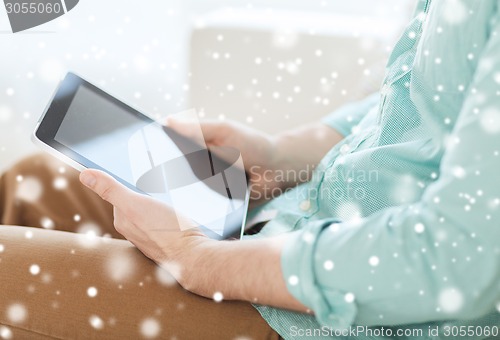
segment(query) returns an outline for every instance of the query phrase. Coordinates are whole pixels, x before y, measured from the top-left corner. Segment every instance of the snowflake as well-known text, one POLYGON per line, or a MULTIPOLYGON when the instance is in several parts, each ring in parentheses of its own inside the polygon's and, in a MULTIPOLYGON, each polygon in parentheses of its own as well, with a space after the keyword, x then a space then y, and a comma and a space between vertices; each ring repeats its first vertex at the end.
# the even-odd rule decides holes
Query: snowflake
POLYGON ((419 234, 424 232, 425 230, 425 226, 421 223, 417 223, 414 228, 416 233, 420 233, 419 234))
POLYGON ((273 44, 276 48, 287 49, 294 47, 297 43, 298 37, 297 33, 290 30, 280 30, 282 31, 278 31, 273 34, 273 44))
POLYGON ((466 18, 468 13, 467 8, 461 0, 444 0, 444 7, 441 12, 443 16, 444 20, 453 25, 462 23, 466 18))
POLYGON ((375 267, 379 265, 380 261, 378 257, 377 256, 373 256, 369 258, 369 261, 368 261, 371 266, 375 267))
POLYGON ((112 280, 116 282, 120 282, 127 279, 132 275, 135 270, 135 259, 132 254, 128 252, 123 251, 121 252, 115 253, 107 260, 106 265, 106 269, 108 273, 112 280))
POLYGON ((213 295, 213 300, 216 302, 222 302, 223 300, 223 294, 220 292, 215 292, 213 295))
POLYGON ((444 312, 450 314, 458 312, 463 306, 464 302, 464 298, 462 293, 458 289, 454 288, 447 288, 440 292, 438 299, 439 308, 444 312))
POLYGON ((355 295, 352 293, 347 293, 346 295, 345 293, 344 300, 349 303, 350 303, 354 302, 355 298, 355 295))
POLYGON ((51 219, 47 217, 42 217, 40 221, 41 226, 45 229, 54 229, 55 225, 52 219, 51 219))
POLYGON ((39 75, 41 79, 49 83, 56 83, 62 78, 65 73, 66 67, 59 61, 55 59, 49 59, 42 62, 39 68, 39 75))
POLYGON ((286 64, 286 68, 287 72, 293 75, 297 74, 299 71, 299 67, 296 63, 292 62, 289 62, 286 64))
POLYGON ((295 286, 299 283, 299 278, 297 276, 293 275, 289 277, 288 281, 290 285, 295 286))
POLYGON ((498 84, 500 84, 500 72, 496 72, 495 74, 494 72, 493 78, 494 76, 494 81, 498 84))
POLYGON ((10 305, 7 310, 7 316, 9 320, 13 323, 21 323, 25 321, 27 317, 28 313, 24 305, 23 305, 19 303, 15 303, 11 305, 10 305))
POLYGON ((500 133, 500 112, 498 109, 494 108, 489 108, 484 111, 481 116, 480 122, 482 127, 485 132, 491 134, 495 134, 500 133))
POLYGON ((99 237, 102 233, 100 227, 94 223, 84 223, 79 227, 77 231, 78 235, 78 240, 81 246, 88 248, 95 247, 99 243, 100 239, 99 237))
POLYGON ((26 177, 18 185, 16 193, 16 197, 21 200, 31 203, 36 202, 41 196, 43 192, 43 187, 41 183, 37 178, 31 177, 26 177))
POLYGON ((176 280, 172 274, 167 270, 166 269, 161 267, 157 267, 155 272, 157 281, 161 284, 165 286, 170 286, 175 285, 177 281, 176 280))
POLYGON ((7 340, 9 340, 13 338, 13 334, 9 327, 4 326, 0 326, 0 338, 7 340))
POLYGON ((87 295, 92 298, 97 296, 98 292, 97 288, 93 287, 89 287, 87 290, 87 295))
POLYGON ((91 317, 90 315, 89 321, 90 325, 95 329, 100 330, 104 328, 104 323, 102 319, 98 316, 96 315, 92 315, 91 317))
POLYGON ((324 262, 324 266, 325 270, 329 271, 333 269, 334 267, 334 263, 332 261, 328 260, 324 262))
POLYGON ((52 282, 52 275, 48 273, 44 273, 41 278, 43 283, 46 284, 48 284, 52 282))
POLYGON ((141 322, 140 327, 140 331, 143 336, 144 337, 149 339, 151 338, 155 338, 160 334, 161 330, 161 326, 159 322, 156 319, 152 318, 146 318, 141 322))
MULTIPOLYGON (((341 204, 338 208, 337 215, 341 220, 346 221, 356 221, 360 219, 361 215, 360 207, 355 203, 351 202, 346 202, 341 204)), ((357 191, 352 194, 356 195, 357 191)))
POLYGON ((41 270, 39 266, 40 265, 34 264, 32 265, 31 265, 29 270, 31 274, 35 276, 39 274, 41 270))
POLYGON ((466 173, 465 169, 459 166, 457 166, 452 169, 453 176, 457 178, 462 179, 466 177, 466 173))
POLYGON ((0 122, 4 122, 9 121, 12 116, 12 110, 8 107, 4 106, 0 106, 0 122))
POLYGON ((307 232, 304 232, 303 237, 302 236, 304 242, 311 244, 314 242, 315 237, 313 233, 309 232, 305 231, 307 232))
POLYGON ((393 201, 400 203, 413 202, 418 196, 420 191, 418 187, 417 180, 413 176, 409 175, 404 175, 395 182, 391 191, 391 197, 393 201))

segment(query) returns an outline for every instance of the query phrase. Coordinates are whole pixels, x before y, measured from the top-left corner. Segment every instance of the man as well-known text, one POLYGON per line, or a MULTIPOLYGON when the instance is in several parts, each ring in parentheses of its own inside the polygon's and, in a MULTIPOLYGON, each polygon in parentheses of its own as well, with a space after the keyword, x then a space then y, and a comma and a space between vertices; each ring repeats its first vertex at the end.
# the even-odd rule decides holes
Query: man
MULTIPOLYGON (((108 240, 105 246, 75 249, 77 237, 62 234, 31 231, 26 241, 19 228, 0 229, 0 243, 5 244, 2 256, 2 285, 7 284, 0 301, 13 305, 30 317, 8 323, 22 330, 64 337, 81 335, 92 327, 80 323, 88 317, 90 325, 109 338, 140 329, 142 335, 217 338, 267 338, 356 337, 456 337, 455 330, 473 329, 468 338, 490 338, 500 322, 499 304, 500 298, 500 185, 494 180, 500 166, 500 14, 499 1, 419 0, 416 15, 391 53, 381 94, 339 110, 324 121, 274 138, 231 124, 206 123, 203 127, 207 144, 239 146, 252 179, 254 199, 264 199, 297 184, 268 176, 283 171, 304 171, 319 163, 310 180, 264 205, 252 214, 279 211, 258 234, 240 242, 207 240, 196 228, 180 232, 174 210, 152 199, 132 192, 104 174, 90 169, 81 174, 80 181, 114 206, 115 229, 158 265, 168 269, 187 294, 176 285, 161 288, 152 277, 152 266, 129 249, 123 241, 108 240), (30 293, 27 266, 16 268, 16 261, 23 264, 40 260, 49 271, 64 271, 67 277, 49 290, 39 285, 30 293), (134 267, 132 281, 90 277, 102 274, 103 263, 119 251, 127 253, 134 267), (77 266, 87 285, 98 290, 85 297, 86 286, 74 279, 79 289, 69 289, 71 272, 77 266), (50 304, 46 294, 52 294, 59 305, 49 313, 65 324, 43 320, 41 309, 50 304), (23 300, 36 299, 40 305, 23 309, 23 300), (25 254, 15 248, 32 249, 44 259, 25 254), (249 308, 252 302, 269 325, 249 308), (66 329, 67 325, 81 325, 78 331, 66 329), (215 299, 212 304, 196 295, 215 299), (76 306, 68 306, 73 298, 76 306)), ((32 211, 49 203, 12 205, 13 198, 4 193, 3 202, 11 207, 8 216, 40 216, 32 211)), ((13 169, 3 178, 3 186, 12 186, 16 175, 27 176, 13 169)), ((170 120, 167 124, 189 136, 190 125, 170 120)))

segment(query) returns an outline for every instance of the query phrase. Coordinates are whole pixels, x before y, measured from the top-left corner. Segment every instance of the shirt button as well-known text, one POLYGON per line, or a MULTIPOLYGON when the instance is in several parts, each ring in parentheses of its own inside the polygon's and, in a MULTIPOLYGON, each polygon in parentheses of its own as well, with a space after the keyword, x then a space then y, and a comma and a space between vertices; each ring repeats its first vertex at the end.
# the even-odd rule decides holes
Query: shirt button
POLYGON ((311 206, 311 204, 310 200, 305 200, 301 202, 299 206, 301 210, 305 212, 306 211, 310 210, 311 206))
POLYGON ((344 144, 340 149, 340 153, 344 155, 349 153, 350 149, 350 146, 346 144, 344 144))

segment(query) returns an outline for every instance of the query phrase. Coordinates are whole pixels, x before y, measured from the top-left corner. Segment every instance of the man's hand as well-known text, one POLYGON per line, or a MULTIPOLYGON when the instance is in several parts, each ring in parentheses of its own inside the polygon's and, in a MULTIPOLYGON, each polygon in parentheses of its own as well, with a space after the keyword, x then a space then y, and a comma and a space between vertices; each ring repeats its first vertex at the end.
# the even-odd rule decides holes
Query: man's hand
POLYGON ((170 266, 175 266, 179 269, 170 271, 176 280, 182 285, 186 284, 190 273, 181 269, 190 268, 195 260, 196 248, 204 244, 215 241, 209 239, 197 229, 197 225, 192 221, 177 214, 174 209, 150 197, 136 193, 119 183, 109 175, 97 170, 84 170, 80 176, 81 182, 98 194, 101 198, 114 206, 114 225, 117 231, 138 248, 146 256, 168 270, 170 266))
MULTIPOLYGON (((273 180, 272 173, 280 167, 279 162, 275 139, 268 135, 259 131, 251 129, 242 125, 232 122, 204 121, 201 124, 204 140, 208 147, 230 147, 238 149, 242 156, 245 165, 245 169, 249 176, 251 190, 250 197, 254 202, 259 202, 264 201, 264 198, 270 196, 270 191, 283 185, 273 180)), ((181 134, 188 137, 194 137, 198 131, 198 123, 187 122, 169 118, 166 120, 166 125, 181 134)))
POLYGON ((178 216, 172 208, 150 197, 133 192, 105 173, 95 170, 84 170, 80 176, 81 182, 114 206, 114 224, 116 229, 148 257, 169 271, 182 287, 193 293, 210 298, 223 296, 224 299, 249 301, 302 312, 308 309, 292 297, 288 291, 281 271, 280 260, 282 246, 287 236, 273 239, 242 241, 216 241, 209 239, 197 229, 195 223, 183 219, 180 224, 192 228, 180 231, 178 216))
MULTIPOLYGON (((333 129, 321 123, 316 123, 287 132, 282 133, 274 137, 254 129, 233 122, 203 121, 201 125, 205 141, 208 147, 216 147, 223 146, 237 148, 241 153, 246 170, 250 177, 252 206, 256 206, 280 195, 287 189, 298 184, 309 180, 313 170, 330 148, 343 139, 343 136, 333 129)), ((188 137, 196 137, 199 130, 198 123, 187 122, 169 118, 165 121, 167 126, 188 137)))

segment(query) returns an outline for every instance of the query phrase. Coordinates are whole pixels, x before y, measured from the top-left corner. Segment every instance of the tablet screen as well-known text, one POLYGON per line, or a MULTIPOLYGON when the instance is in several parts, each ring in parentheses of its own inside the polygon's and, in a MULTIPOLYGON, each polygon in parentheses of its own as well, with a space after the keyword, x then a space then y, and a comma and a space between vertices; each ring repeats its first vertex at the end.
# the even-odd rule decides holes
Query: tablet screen
POLYGON ((121 107, 97 94, 85 86, 80 86, 77 91, 55 137, 56 141, 68 147, 117 176, 131 184, 135 184, 130 161, 129 148, 129 142, 134 133, 150 124, 131 115, 121 107))
MULTIPOLYGON (((221 239, 238 233, 244 222, 247 206, 247 186, 241 156, 233 150, 226 153, 223 159, 210 152, 204 144, 201 129, 195 141, 182 136, 141 114, 87 83, 81 83, 73 92, 63 115, 57 114, 60 120, 58 129, 54 131, 52 146, 61 145, 80 157, 77 161, 87 167, 102 169, 129 186, 170 204, 179 213, 190 218, 203 226, 211 237, 221 239)), ((52 105, 44 118, 51 120, 50 113, 58 105, 52 105)))

